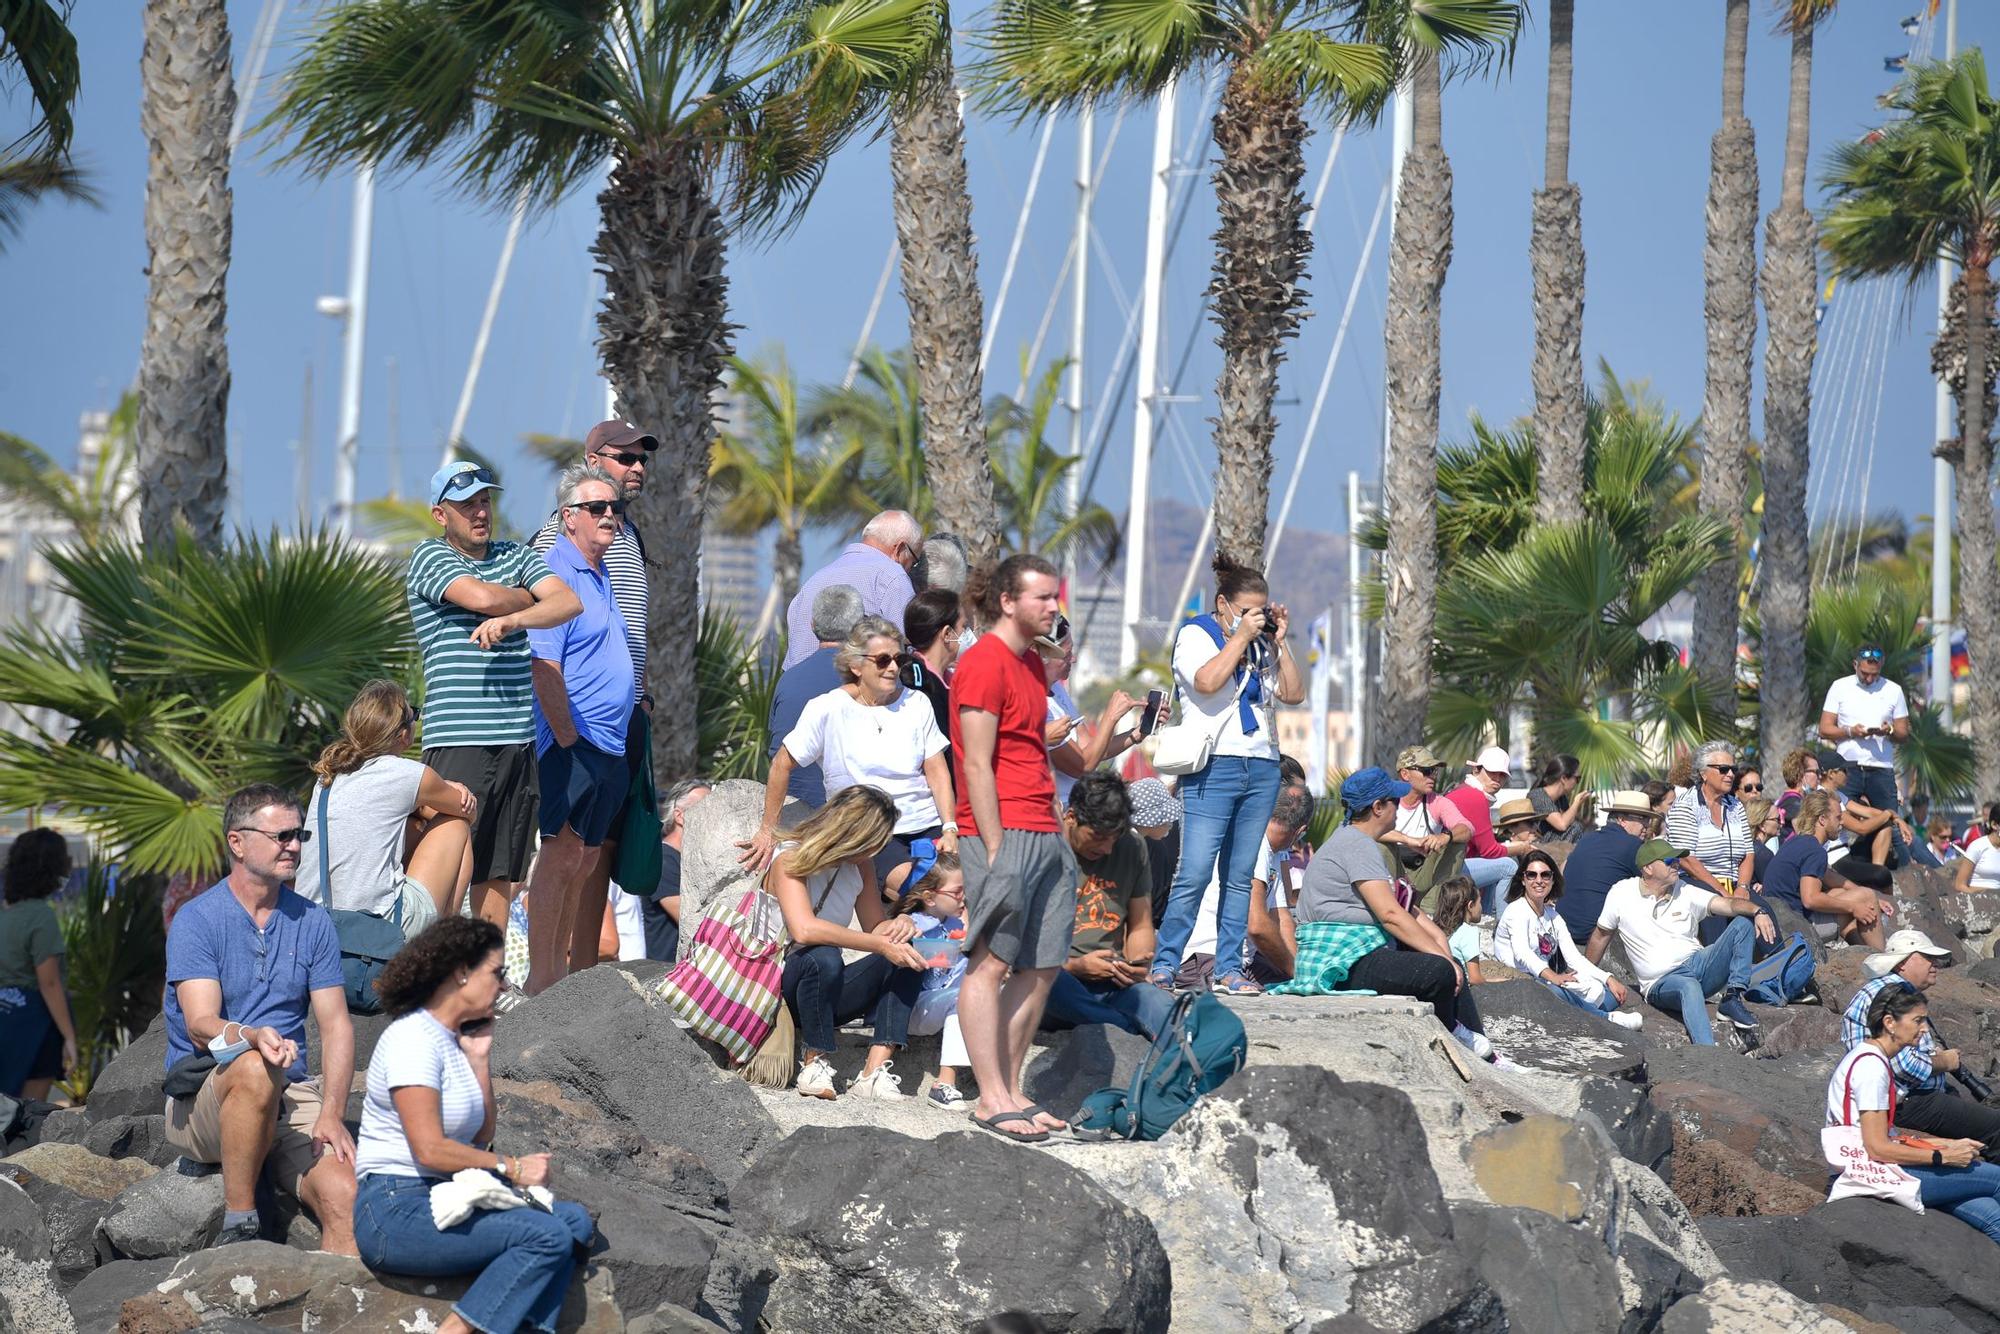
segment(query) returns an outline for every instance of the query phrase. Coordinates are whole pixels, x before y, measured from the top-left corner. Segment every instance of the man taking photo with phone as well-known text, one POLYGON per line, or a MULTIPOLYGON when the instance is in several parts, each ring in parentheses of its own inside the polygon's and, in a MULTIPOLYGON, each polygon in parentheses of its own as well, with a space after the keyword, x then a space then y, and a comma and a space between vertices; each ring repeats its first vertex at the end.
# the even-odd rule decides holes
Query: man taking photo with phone
MULTIPOLYGON (((1908 741, 1910 724, 1906 697, 1901 686, 1883 675, 1885 652, 1879 644, 1864 643, 1855 650, 1852 674, 1834 681, 1827 694, 1819 724, 1819 736, 1835 745, 1850 771, 1844 794, 1880 811, 1900 814, 1901 808, 1895 777, 1895 745, 1908 741)), ((1894 831, 1892 858, 1907 857, 1907 848, 1900 827, 1894 831)))

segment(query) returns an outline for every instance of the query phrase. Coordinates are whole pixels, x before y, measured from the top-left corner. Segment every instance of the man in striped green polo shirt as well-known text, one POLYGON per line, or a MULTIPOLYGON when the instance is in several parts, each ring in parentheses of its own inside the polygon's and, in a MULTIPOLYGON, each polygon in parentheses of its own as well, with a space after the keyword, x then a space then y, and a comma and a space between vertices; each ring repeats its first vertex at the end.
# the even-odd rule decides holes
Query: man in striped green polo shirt
POLYGON ((580 600, 535 551, 523 544, 491 540, 498 482, 488 469, 463 459, 441 467, 431 480, 432 514, 444 533, 417 545, 406 578, 406 596, 424 662, 425 694, 422 720, 425 762, 443 777, 464 784, 476 798, 472 844, 471 901, 475 914, 505 929, 510 901, 525 875, 533 847, 539 799, 534 750, 533 691, 527 630, 560 626, 581 612, 580 600))

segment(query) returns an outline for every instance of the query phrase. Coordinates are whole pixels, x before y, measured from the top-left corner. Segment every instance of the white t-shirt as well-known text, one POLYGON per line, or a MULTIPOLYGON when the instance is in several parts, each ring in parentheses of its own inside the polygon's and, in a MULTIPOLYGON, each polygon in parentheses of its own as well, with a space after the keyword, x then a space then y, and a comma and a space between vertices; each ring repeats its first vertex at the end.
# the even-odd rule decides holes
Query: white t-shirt
POLYGON ((1579 983, 1600 986, 1608 975, 1584 955, 1554 904, 1547 904, 1538 916, 1526 896, 1507 903, 1496 925, 1492 954, 1500 963, 1537 978, 1543 969, 1575 972, 1579 983))
POLYGON ((1970 883, 1970 888, 1977 890, 2000 889, 2000 847, 1996 845, 1991 835, 1984 835, 1965 847, 1963 855, 1974 862, 1970 883))
POLYGON ((618 959, 622 962, 647 958, 644 934, 643 906, 640 899, 615 882, 608 884, 609 902, 618 939, 618 959))
POLYGON ((484 1099, 475 1074, 453 1035, 426 1010, 420 1009, 393 1022, 384 1031, 368 1062, 363 1118, 354 1161, 357 1178, 376 1173, 436 1178, 419 1166, 412 1155, 401 1120, 391 1097, 394 1088, 422 1086, 439 1090, 441 1125, 446 1138, 470 1144, 485 1121, 484 1099))
MULTIPOLYGON (((1202 722, 1211 729, 1221 723, 1214 755, 1277 760, 1278 754, 1273 713, 1276 685, 1275 663, 1263 682, 1263 699, 1252 707, 1258 723, 1255 733, 1244 733, 1235 677, 1227 678, 1220 690, 1204 694, 1193 689, 1194 675, 1220 652, 1213 639, 1202 627, 1191 624, 1180 627, 1174 642, 1172 669, 1182 700, 1179 722, 1202 722)), ((1254 645, 1245 655, 1258 651, 1254 645)))
POLYGON ((415 809, 425 765, 402 756, 386 755, 370 759, 353 772, 337 776, 331 788, 316 783, 304 824, 314 838, 303 848, 294 890, 322 907, 392 916, 399 901, 398 878, 402 874, 406 821, 415 809), (320 881, 322 846, 326 849, 332 888, 330 900, 320 881), (328 802, 325 844, 321 844, 319 805, 328 802))
MULTIPOLYGON (((1265 881, 1267 907, 1274 913, 1281 907, 1289 908, 1291 902, 1287 897, 1287 881, 1291 895, 1295 897, 1299 890, 1302 873, 1288 854, 1282 861, 1284 880, 1276 881, 1272 878, 1271 865, 1274 855, 1268 839, 1260 840, 1260 848, 1252 879, 1265 881)), ((1217 941, 1217 918, 1220 890, 1218 876, 1212 874, 1198 909, 1194 928, 1182 957, 1187 958, 1199 954, 1214 954, 1217 941)))
MULTIPOLYGON (((1080 715, 1072 697, 1064 682, 1053 682, 1050 687, 1046 721, 1051 723, 1080 715)), ((1052 766, 1052 774, 1055 785, 1057 806, 1063 808, 1067 807, 1069 797, 1077 779, 1052 766)), ((1049 747, 1051 752, 1062 747, 1049 747)))
MULTIPOLYGON (((1871 686, 1864 687, 1856 676, 1850 675, 1834 681, 1823 704, 1823 712, 1832 713, 1842 728, 1857 725, 1867 728, 1881 727, 1909 716, 1905 695, 1900 685, 1880 675, 1871 686)), ((1845 738, 1838 743, 1838 753, 1849 762, 1868 767, 1893 767, 1893 745, 1888 737, 1871 736, 1863 739, 1845 738)))
POLYGON ((1716 896, 1707 889, 1679 882, 1667 897, 1648 896, 1639 877, 1634 876, 1616 882, 1610 887, 1596 925, 1601 929, 1616 932, 1632 964, 1643 993, 1648 994, 1657 981, 1683 963, 1701 948, 1698 936, 1699 923, 1707 916, 1716 896))
POLYGON ((820 764, 828 800, 848 787, 864 784, 883 789, 895 802, 898 813, 896 833, 915 833, 937 826, 942 820, 923 772, 924 762, 949 744, 937 727, 934 709, 923 693, 903 688, 886 706, 864 706, 842 688, 816 697, 807 703, 796 726, 783 740, 784 747, 800 765, 820 764))
POLYGON ((1861 1113, 1867 1111, 1888 1112, 1890 1102, 1890 1070, 1888 1058, 1874 1046, 1863 1041, 1851 1049, 1835 1067, 1828 1084, 1826 1108, 1826 1125, 1837 1126, 1851 1123, 1843 1120, 1844 1113, 1851 1108, 1853 1116, 1852 1124, 1859 1127, 1861 1113))

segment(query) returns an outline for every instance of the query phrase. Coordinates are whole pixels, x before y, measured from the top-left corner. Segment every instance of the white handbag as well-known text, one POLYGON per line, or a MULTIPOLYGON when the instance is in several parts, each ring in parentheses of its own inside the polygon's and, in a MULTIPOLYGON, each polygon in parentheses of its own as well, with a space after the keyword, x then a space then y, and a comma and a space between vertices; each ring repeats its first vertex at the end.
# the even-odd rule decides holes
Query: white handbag
POLYGON ((1181 721, 1156 730, 1151 764, 1158 773, 1170 776, 1184 776, 1200 772, 1210 763, 1221 732, 1227 727, 1230 711, 1237 708, 1252 673, 1246 668, 1241 675, 1228 709, 1214 720, 1189 706, 1177 686, 1175 693, 1180 704, 1181 721))
MULTIPOLYGON (((1852 1066, 1850 1064, 1843 1094, 1843 1124, 1821 1130, 1823 1154, 1829 1165, 1840 1172, 1829 1191, 1829 1201, 1850 1197, 1869 1197, 1889 1200, 1922 1214, 1925 1210, 1920 1198, 1920 1181, 1899 1165, 1881 1162, 1869 1156, 1860 1127, 1852 1122, 1852 1066)), ((1890 1099, 1889 1118, 1894 1125, 1895 1083, 1892 1069, 1889 1080, 1890 1099)), ((1887 1067, 1887 1057, 1880 1057, 1887 1067)))

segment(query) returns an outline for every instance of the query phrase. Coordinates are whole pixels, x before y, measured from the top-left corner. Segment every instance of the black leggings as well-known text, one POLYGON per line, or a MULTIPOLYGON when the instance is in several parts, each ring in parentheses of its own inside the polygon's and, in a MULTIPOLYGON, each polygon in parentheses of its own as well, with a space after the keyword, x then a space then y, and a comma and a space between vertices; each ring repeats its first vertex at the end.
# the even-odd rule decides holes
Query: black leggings
POLYGON ((1469 985, 1455 990, 1458 972, 1451 961, 1441 956, 1405 949, 1392 942, 1369 953, 1351 965, 1341 989, 1367 989, 1386 995, 1408 996, 1431 1003, 1439 1020, 1448 1029, 1460 1024, 1475 1033, 1483 1033, 1483 1026, 1469 985))

